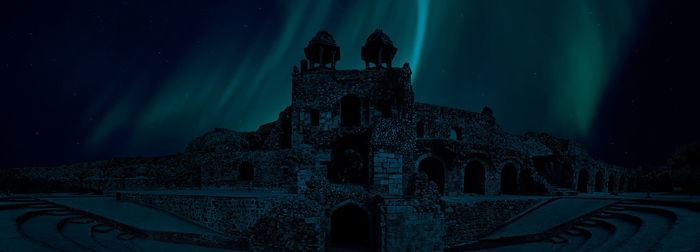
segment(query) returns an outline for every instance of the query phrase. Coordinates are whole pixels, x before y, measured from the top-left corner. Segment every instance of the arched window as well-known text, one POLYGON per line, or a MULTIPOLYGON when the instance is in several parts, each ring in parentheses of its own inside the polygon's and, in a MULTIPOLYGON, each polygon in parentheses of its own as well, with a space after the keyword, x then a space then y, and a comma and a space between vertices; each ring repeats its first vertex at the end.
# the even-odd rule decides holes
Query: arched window
POLYGON ((319 126, 320 122, 320 111, 317 109, 314 109, 310 110, 310 125, 313 126, 319 126))
POLYGON ((595 177, 595 192, 602 192, 603 190, 604 177, 602 172, 600 171, 598 171, 595 177))
POLYGON ((581 169, 578 176, 578 191, 584 193, 588 192, 588 183, 589 177, 588 173, 586 169, 581 169))
POLYGON ((249 181, 253 180, 254 176, 254 169, 251 163, 246 161, 239 165, 238 176, 238 180, 241 181, 249 181))
POLYGON ((622 176, 621 175, 619 183, 619 187, 618 192, 622 192, 626 191, 624 189, 625 178, 626 177, 622 176))
POLYGON ((341 99, 341 126, 357 126, 361 125, 361 103, 360 98, 354 95, 347 95, 341 99))
POLYGON ((461 128, 457 127, 453 127, 450 131, 450 135, 449 138, 452 139, 458 140, 462 140, 461 128))
POLYGON ((470 161, 465 168, 464 183, 464 193, 470 193, 485 194, 485 167, 481 162, 477 161, 470 161))
POLYGON ((425 173, 430 181, 436 183, 438 190, 440 194, 444 194, 444 180, 445 182, 444 173, 444 168, 441 161, 433 157, 425 157, 419 164, 418 171, 425 173))
POLYGON ((611 193, 615 192, 616 191, 615 182, 615 174, 613 173, 611 173, 609 177, 608 184, 608 192, 611 193))
POLYGON ((501 179, 501 194, 515 194, 517 191, 517 168, 512 163, 508 163, 502 168, 501 179))
POLYGON ((369 221, 368 214, 361 208, 353 204, 347 204, 333 211, 331 218, 330 247, 335 248, 365 248, 369 246, 369 221))

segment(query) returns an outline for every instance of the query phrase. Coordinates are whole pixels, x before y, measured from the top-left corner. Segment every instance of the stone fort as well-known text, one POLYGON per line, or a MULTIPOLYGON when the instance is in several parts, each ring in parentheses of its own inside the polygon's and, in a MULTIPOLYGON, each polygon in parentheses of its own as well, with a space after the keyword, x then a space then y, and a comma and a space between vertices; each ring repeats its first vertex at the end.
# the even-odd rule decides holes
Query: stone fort
POLYGON ((223 129, 216 129, 192 140, 183 153, 151 158, 119 158, 47 168, 23 168, 7 170, 3 175, 12 187, 27 190, 61 191, 86 190, 115 193, 118 200, 135 202, 166 211, 232 237, 222 247, 250 250, 295 250, 318 251, 347 247, 381 251, 433 251, 453 248, 479 239, 543 200, 536 197, 515 197, 511 195, 574 195, 578 192, 624 192, 633 181, 633 171, 603 162, 590 156, 582 144, 541 133, 511 134, 502 130, 496 122, 494 111, 487 107, 478 112, 416 102, 411 81, 411 70, 407 62, 396 68, 392 61, 398 49, 386 34, 378 29, 368 37, 359 55, 367 67, 359 70, 339 70, 335 67, 342 53, 330 33, 319 31, 303 50, 306 57, 291 73, 292 101, 276 121, 263 125, 256 132, 239 132, 223 129))

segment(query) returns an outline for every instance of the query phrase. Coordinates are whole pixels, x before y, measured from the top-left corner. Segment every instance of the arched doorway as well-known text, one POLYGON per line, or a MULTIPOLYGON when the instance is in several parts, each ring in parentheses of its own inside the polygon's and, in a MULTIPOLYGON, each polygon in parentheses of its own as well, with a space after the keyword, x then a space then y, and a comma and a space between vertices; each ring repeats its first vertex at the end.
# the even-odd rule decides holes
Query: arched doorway
POLYGON ((464 187, 464 193, 471 193, 484 194, 485 190, 484 188, 485 176, 485 167, 481 162, 477 161, 470 161, 465 168, 464 187))
POLYGON ((517 169, 514 164, 509 163, 502 167, 501 180, 501 194, 513 194, 517 193, 517 169))
POLYGON ((239 165, 238 174, 238 180, 241 181, 249 181, 253 180, 254 176, 254 170, 252 164, 249 162, 245 161, 239 165))
POLYGON ((361 123, 361 103, 360 98, 354 95, 345 95, 341 100, 341 126, 359 126, 361 123))
POLYGON ((600 171, 599 170, 596 174, 595 179, 595 192, 602 192, 603 190, 604 177, 602 172, 600 171))
POLYGON ((358 248, 356 249, 367 248, 369 245, 369 223, 368 214, 361 208, 353 204, 347 204, 340 207, 333 212, 331 218, 330 247, 339 248, 358 248))
POLYGON ((588 183, 589 177, 588 173, 586 169, 583 169, 579 171, 577 187, 578 191, 583 193, 587 193, 588 191, 588 183))
POLYGON ((425 157, 419 164, 418 171, 426 173, 429 180, 434 182, 437 186, 438 190, 441 195, 444 194, 444 168, 441 161, 436 158, 432 157, 425 157))
POLYGON ((626 177, 622 176, 621 175, 619 183, 619 187, 618 192, 624 192, 624 188, 625 178, 626 177))
POLYGON ((608 192, 611 193, 615 192, 616 191, 615 182, 615 174, 613 173, 611 174, 610 175, 608 181, 608 192))

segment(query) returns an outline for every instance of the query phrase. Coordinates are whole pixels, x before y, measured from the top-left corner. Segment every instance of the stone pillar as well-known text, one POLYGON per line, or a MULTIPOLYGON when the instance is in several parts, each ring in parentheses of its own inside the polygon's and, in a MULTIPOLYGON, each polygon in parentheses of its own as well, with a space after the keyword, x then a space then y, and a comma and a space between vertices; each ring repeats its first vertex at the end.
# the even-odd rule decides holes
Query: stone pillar
POLYGON ((331 52, 332 56, 331 67, 334 71, 335 69, 335 52, 337 51, 333 50, 331 52))
POLYGON ((319 47, 319 62, 320 60, 319 64, 320 64, 319 68, 325 67, 323 66, 325 65, 324 62, 323 54, 324 50, 323 47, 319 47))

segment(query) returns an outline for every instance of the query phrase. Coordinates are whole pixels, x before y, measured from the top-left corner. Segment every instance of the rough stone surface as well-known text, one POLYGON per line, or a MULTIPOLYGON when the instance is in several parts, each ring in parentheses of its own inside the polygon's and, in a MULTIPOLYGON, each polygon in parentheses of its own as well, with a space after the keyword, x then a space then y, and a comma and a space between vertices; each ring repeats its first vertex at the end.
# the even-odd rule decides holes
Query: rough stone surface
MULTIPOLYGON (((255 196, 176 195, 153 192, 123 194, 125 199, 163 209, 226 234, 249 237, 250 248, 256 250, 320 251, 339 246, 337 231, 368 226, 367 237, 356 246, 385 251, 435 251, 480 238, 513 216, 535 204, 537 200, 484 200, 473 203, 475 197, 511 194, 553 195, 578 191, 618 192, 627 190, 636 173, 629 169, 608 164, 589 156, 583 145, 541 133, 511 134, 502 130, 496 122, 497 113, 487 107, 479 112, 415 102, 409 64, 397 69, 381 59, 388 66, 357 70, 338 70, 322 67, 309 68, 306 61, 291 74, 292 102, 275 121, 264 125, 254 132, 237 132, 225 129, 216 129, 192 140, 180 154, 151 158, 123 158, 46 168, 5 169, 0 175, 2 188, 21 192, 143 190, 184 189, 225 190, 250 193, 255 196), (340 224, 331 217, 346 206, 357 211, 344 218, 357 219, 359 223, 340 224)), ((325 45, 339 56, 339 50, 320 37, 317 45, 325 45)), ((314 47, 320 55, 310 62, 332 63, 321 58, 322 50, 314 47)), ((384 33, 376 41, 391 41, 384 33)))
POLYGON ((507 200, 487 200, 475 202, 471 202, 449 201, 445 202, 445 219, 446 233, 445 242, 447 247, 450 247, 478 239, 488 234, 507 221, 522 212, 532 207, 543 200, 538 199, 511 199, 507 200))

